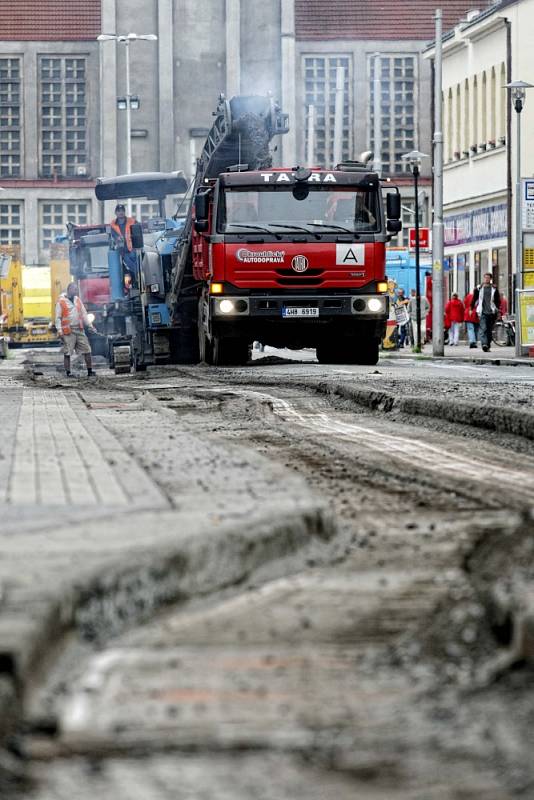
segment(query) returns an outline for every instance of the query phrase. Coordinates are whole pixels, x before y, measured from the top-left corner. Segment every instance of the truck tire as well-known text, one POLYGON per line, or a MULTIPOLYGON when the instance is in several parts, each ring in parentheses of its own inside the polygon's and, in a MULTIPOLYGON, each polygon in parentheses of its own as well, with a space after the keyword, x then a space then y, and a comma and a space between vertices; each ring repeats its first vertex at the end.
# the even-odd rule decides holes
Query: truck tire
POLYGON ((316 357, 320 364, 336 364, 343 363, 343 359, 340 358, 342 354, 339 341, 327 341, 317 345, 316 350, 316 357))
POLYGON ((213 346, 211 341, 209 340, 204 331, 199 331, 199 354, 200 362, 209 365, 213 365, 213 346))
POLYGON ((170 363, 177 364, 195 364, 199 363, 199 346, 198 337, 195 330, 190 329, 183 329, 170 335, 170 363))
POLYGON ((201 297, 199 304, 198 315, 197 319, 198 327, 199 357, 200 362, 210 365, 213 365, 213 343, 208 337, 203 322, 203 301, 201 297))
POLYGON ((349 363, 364 365, 377 365, 379 358, 379 340, 372 338, 374 339, 365 339, 360 342, 355 341, 352 353, 353 357, 349 363))
POLYGON ((211 363, 216 366, 241 366, 246 365, 250 357, 250 346, 248 340, 242 337, 232 337, 214 336, 212 342, 212 359, 211 363))

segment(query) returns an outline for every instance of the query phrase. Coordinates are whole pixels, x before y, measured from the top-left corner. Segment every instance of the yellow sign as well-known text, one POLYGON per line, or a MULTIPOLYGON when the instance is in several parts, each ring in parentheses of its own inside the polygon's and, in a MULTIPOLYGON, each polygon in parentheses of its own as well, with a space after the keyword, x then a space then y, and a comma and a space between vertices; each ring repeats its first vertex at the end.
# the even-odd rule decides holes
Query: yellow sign
POLYGON ((522 346, 527 346, 534 345, 534 290, 520 292, 520 342, 522 346))
POLYGON ((525 288, 530 288, 534 289, 534 271, 523 272, 523 284, 525 288))
POLYGON ((534 268, 534 247, 524 247, 523 252, 523 264, 524 268, 534 268))

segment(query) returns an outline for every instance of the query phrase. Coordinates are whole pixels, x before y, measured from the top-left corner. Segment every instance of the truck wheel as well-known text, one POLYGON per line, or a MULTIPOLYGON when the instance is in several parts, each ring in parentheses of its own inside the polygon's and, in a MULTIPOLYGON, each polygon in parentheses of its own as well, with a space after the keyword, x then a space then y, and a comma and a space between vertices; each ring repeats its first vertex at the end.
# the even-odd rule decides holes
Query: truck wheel
POLYGON ((246 364, 250 357, 250 348, 248 340, 241 337, 239 338, 231 337, 214 336, 212 342, 212 364, 216 366, 241 366, 246 364))
POLYGON ((359 343, 356 339, 351 349, 352 360, 347 363, 349 363, 364 365, 376 365, 379 359, 379 340, 372 338, 374 339, 365 339, 359 343))
POLYGON ((199 350, 200 362, 210 365, 214 364, 213 359, 213 344, 208 338, 202 329, 199 333, 199 350))
POLYGON ((199 361, 199 346, 198 337, 194 329, 183 329, 170 335, 169 339, 170 345, 170 355, 169 362, 175 364, 197 364, 199 361))
POLYGON ((209 365, 213 365, 213 344, 207 335, 203 323, 203 301, 201 297, 199 303, 198 316, 197 320, 198 326, 199 357, 200 363, 205 363, 209 365))
POLYGON ((339 342, 325 342, 316 346, 316 357, 320 364, 336 364, 343 363, 342 354, 339 342))

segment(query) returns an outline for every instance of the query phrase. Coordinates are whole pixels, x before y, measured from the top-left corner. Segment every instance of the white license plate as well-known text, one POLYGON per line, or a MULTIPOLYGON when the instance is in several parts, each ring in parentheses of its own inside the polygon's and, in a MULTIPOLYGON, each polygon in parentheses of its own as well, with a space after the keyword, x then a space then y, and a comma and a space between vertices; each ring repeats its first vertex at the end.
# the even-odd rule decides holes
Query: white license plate
POLYGON ((315 317, 319 317, 319 307, 282 307, 282 316, 286 318, 290 317, 307 318, 315 317))

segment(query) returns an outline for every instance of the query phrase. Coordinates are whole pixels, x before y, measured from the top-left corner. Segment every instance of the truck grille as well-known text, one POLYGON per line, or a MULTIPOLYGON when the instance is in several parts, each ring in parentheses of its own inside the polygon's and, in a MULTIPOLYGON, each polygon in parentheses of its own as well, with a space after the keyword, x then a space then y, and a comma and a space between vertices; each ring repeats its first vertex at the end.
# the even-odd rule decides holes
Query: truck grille
POLYGON ((277 269, 275 271, 277 284, 281 286, 317 286, 321 285, 324 279, 324 269, 309 269, 304 273, 300 274, 290 269, 277 269))

